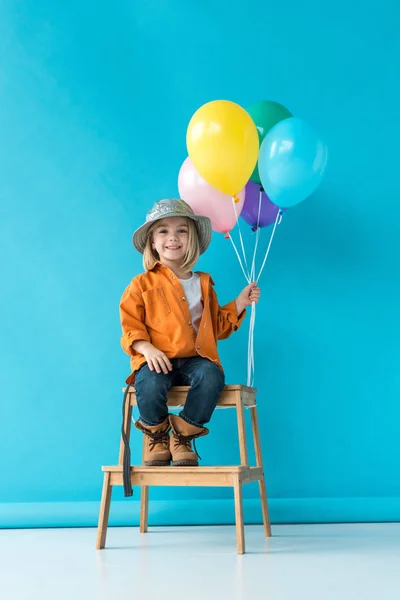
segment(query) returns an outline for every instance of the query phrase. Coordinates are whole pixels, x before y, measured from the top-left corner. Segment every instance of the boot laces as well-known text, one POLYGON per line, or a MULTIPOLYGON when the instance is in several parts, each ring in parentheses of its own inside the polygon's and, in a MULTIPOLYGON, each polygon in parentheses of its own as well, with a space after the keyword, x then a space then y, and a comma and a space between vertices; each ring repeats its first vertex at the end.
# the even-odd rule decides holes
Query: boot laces
POLYGON ((191 442, 193 441, 193 449, 196 455, 199 459, 200 460, 202 460, 197 450, 195 438, 192 436, 184 436, 180 434, 174 433, 173 432, 175 444, 176 447, 181 445, 184 446, 191 452, 192 450, 191 442))
POLYGON ((168 431, 163 431, 165 432, 160 432, 149 434, 147 435, 150 439, 149 443, 149 447, 150 451, 154 450, 155 446, 161 444, 162 444, 165 449, 169 449, 169 438, 168 431))

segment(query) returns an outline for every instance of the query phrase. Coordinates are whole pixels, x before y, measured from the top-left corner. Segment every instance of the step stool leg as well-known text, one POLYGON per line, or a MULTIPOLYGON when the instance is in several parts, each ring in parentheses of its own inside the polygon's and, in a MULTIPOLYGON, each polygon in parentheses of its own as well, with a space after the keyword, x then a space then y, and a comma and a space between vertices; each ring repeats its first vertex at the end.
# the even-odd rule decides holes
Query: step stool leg
MULTIPOLYGON (((271 527, 268 506, 266 485, 264 471, 263 476, 259 483, 262 511, 265 536, 267 537, 271 537, 271 527)), ((250 407, 251 414, 252 428, 253 434, 257 466, 263 467, 260 438, 258 420, 256 407, 250 407)))
POLYGON ((246 438, 245 417, 243 404, 240 391, 235 392, 236 396, 236 406, 238 427, 240 458, 241 465, 246 466, 248 465, 248 456, 246 438))
POLYGON ((141 495, 140 518, 140 533, 146 533, 148 530, 148 514, 149 492, 149 486, 141 486, 141 495))
MULTIPOLYGON (((148 529, 148 514, 149 492, 149 486, 142 485, 141 488, 141 492, 140 515, 140 533, 146 533, 148 529)), ((146 442, 145 441, 145 436, 143 436, 142 453, 142 464, 144 464, 144 454, 146 442)))
POLYGON ((105 546, 111 500, 112 490, 112 486, 110 483, 110 472, 105 472, 104 477, 102 495, 100 506, 99 520, 98 525, 96 545, 96 549, 103 549, 105 546))
POLYGON ((263 479, 259 481, 260 496, 261 498, 262 511, 264 527, 265 537, 271 537, 271 528, 268 508, 267 495, 265 481, 264 476, 263 479))
POLYGON ((243 511, 242 483, 240 480, 239 474, 234 477, 234 491, 235 511, 236 527, 237 549, 237 554, 244 554, 245 552, 244 524, 243 511))

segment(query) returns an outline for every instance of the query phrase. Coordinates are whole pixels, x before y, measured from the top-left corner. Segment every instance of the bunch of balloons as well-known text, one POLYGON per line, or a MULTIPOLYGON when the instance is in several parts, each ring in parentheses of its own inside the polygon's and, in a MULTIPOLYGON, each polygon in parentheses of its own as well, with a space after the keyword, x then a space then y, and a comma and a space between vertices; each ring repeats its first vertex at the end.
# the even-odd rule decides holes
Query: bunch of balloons
POLYGON ((254 229, 270 225, 275 221, 280 210, 290 208, 301 202, 314 192, 322 180, 327 162, 327 147, 310 125, 301 119, 292 116, 288 109, 274 101, 261 101, 252 105, 246 110, 234 102, 223 100, 217 100, 205 104, 196 111, 189 123, 186 140, 189 157, 184 161, 179 172, 178 185, 180 196, 191 205, 195 212, 210 217, 215 231, 227 234, 235 225, 239 214, 254 229))

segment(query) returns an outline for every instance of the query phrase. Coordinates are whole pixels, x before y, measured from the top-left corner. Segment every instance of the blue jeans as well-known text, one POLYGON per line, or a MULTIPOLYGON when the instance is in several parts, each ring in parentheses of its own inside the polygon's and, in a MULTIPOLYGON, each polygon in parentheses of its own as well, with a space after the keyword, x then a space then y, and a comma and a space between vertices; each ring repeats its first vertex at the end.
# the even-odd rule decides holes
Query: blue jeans
POLYGON ((191 386, 187 396, 185 405, 179 416, 194 426, 201 427, 210 420, 225 383, 225 377, 223 371, 217 366, 206 358, 198 356, 184 359, 172 359, 173 370, 167 374, 151 371, 146 363, 136 373, 134 386, 136 390, 136 396, 141 422, 145 425, 155 426, 164 421, 168 414, 167 399, 168 391, 172 385, 187 385, 191 386))

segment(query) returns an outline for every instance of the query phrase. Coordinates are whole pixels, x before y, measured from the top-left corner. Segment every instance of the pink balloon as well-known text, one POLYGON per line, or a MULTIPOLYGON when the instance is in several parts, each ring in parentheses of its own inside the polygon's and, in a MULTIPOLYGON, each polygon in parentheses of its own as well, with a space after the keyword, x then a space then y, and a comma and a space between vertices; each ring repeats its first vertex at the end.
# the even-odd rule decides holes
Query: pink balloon
MULTIPOLYGON (((224 194, 213 187, 198 173, 189 157, 188 156, 181 167, 178 179, 178 186, 180 197, 188 203, 196 214, 206 216, 210 218, 214 230, 221 233, 227 233, 235 226, 237 219, 233 205, 232 197, 224 194)), ((239 201, 235 204, 237 216, 239 216, 242 210, 245 198, 245 188, 237 196, 239 201)))

